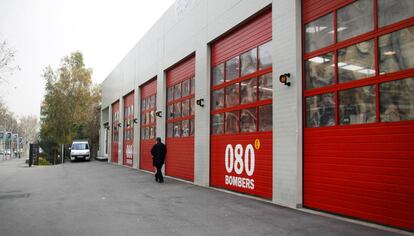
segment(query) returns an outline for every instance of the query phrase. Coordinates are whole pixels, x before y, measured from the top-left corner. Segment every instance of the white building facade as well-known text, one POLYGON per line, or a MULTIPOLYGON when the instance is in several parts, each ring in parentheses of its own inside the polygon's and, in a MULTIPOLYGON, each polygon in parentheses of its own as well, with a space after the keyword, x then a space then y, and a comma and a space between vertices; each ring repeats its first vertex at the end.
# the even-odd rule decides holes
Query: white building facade
POLYGON ((100 155, 107 155, 109 162, 144 170, 153 171, 149 149, 157 136, 167 143, 168 153, 165 168, 166 175, 192 182, 197 185, 224 189, 258 197, 275 204, 296 208, 305 207, 413 231, 414 220, 414 148, 414 70, 414 5, 412 1, 380 0, 254 0, 207 0, 177 0, 103 81, 103 91, 100 139, 100 155))

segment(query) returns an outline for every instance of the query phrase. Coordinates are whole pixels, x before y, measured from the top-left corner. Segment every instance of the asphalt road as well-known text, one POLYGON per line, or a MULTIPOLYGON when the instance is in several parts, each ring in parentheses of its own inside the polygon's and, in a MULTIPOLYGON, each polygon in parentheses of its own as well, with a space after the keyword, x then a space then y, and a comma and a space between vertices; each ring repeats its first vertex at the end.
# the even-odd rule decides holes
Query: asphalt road
POLYGON ((52 235, 166 235, 170 236, 179 235, 315 235, 397 235, 393 233, 361 225, 290 209, 251 199, 166 178, 164 185, 156 183, 152 174, 106 163, 94 161, 90 162, 66 163, 60 166, 27 168, 23 160, 0 160, 0 236, 17 235, 43 236, 52 235))

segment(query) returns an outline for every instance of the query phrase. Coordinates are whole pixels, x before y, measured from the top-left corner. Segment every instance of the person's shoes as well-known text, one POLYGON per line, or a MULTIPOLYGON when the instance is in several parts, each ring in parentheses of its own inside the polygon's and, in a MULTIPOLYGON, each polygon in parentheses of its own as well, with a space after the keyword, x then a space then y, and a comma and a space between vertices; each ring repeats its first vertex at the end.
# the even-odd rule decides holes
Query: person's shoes
POLYGON ((157 182, 161 183, 164 183, 164 180, 160 180, 157 182))
POLYGON ((158 182, 159 182, 158 178, 155 178, 155 181, 158 182))

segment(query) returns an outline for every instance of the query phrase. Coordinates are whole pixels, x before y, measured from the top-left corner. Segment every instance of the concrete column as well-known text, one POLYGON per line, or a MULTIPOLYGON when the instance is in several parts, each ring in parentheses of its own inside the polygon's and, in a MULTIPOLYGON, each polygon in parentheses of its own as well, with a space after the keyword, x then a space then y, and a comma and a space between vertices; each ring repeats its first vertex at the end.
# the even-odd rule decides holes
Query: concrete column
POLYGON ((134 139, 133 168, 139 169, 140 153, 140 139, 141 135, 140 130, 141 118, 140 113, 141 115, 141 101, 140 97, 141 97, 140 89, 139 88, 135 88, 134 107, 134 118, 136 118, 138 123, 134 123, 134 139))
POLYGON ((205 43, 207 31, 202 30, 197 36, 197 43, 195 69, 195 100, 204 99, 204 108, 195 104, 195 148, 194 171, 194 183, 203 186, 209 186, 210 174, 210 68, 210 48, 205 43))
POLYGON ((120 97, 122 98, 119 98, 119 120, 120 118, 119 122, 121 123, 121 127, 119 127, 118 152, 118 164, 121 165, 123 164, 123 141, 124 125, 124 97, 120 97))
POLYGON ((109 143, 108 144, 108 163, 111 163, 112 161, 112 131, 113 127, 112 112, 112 105, 109 105, 108 109, 109 115, 108 123, 109 121, 108 139, 109 143))
POLYGON ((302 111, 302 60, 301 37, 301 0, 273 0, 272 14, 273 16, 272 26, 273 36, 273 91, 274 89, 273 101, 273 202, 277 204, 284 205, 290 207, 296 207, 302 204, 302 111), (291 86, 287 86, 279 82, 279 76, 285 73, 290 73, 291 77, 289 79, 291 86))

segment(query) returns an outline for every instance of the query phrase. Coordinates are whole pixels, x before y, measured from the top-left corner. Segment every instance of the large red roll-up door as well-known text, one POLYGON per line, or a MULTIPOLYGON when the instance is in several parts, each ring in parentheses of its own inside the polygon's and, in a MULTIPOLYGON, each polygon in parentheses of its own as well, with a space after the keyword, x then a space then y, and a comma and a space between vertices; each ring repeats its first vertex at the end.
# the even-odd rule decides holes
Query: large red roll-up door
POLYGON ((154 169, 152 161, 152 157, 150 151, 152 147, 155 143, 156 133, 156 119, 155 115, 156 109, 156 98, 157 80, 153 78, 152 80, 141 86, 141 122, 140 153, 140 169, 148 170, 149 171, 153 171, 154 169))
POLYGON ((210 180, 211 186, 217 187, 267 198, 272 199, 272 72, 271 47, 272 31, 272 14, 271 9, 267 9, 236 29, 214 42, 211 46, 212 57, 211 114, 211 139, 210 180))
POLYGON ((166 175, 184 179, 190 181, 194 181, 194 103, 194 92, 195 56, 190 57, 167 71, 167 126, 167 136, 166 143, 168 150, 166 160, 166 175))
POLYGON ((112 135, 111 154, 111 159, 113 163, 117 163, 118 162, 118 158, 119 138, 119 127, 118 125, 120 120, 119 119, 119 101, 118 101, 112 104, 112 135))
POLYGON ((134 125, 133 121, 134 117, 134 92, 131 92, 131 93, 124 97, 124 118, 123 147, 123 164, 127 166, 132 167, 133 163, 133 154, 134 132, 134 125))
POLYGON ((357 1, 303 0, 304 22, 304 108, 304 203, 306 207, 325 211, 410 230, 414 230, 414 61, 414 18, 412 12, 414 1, 391 1, 361 0, 357 1))

